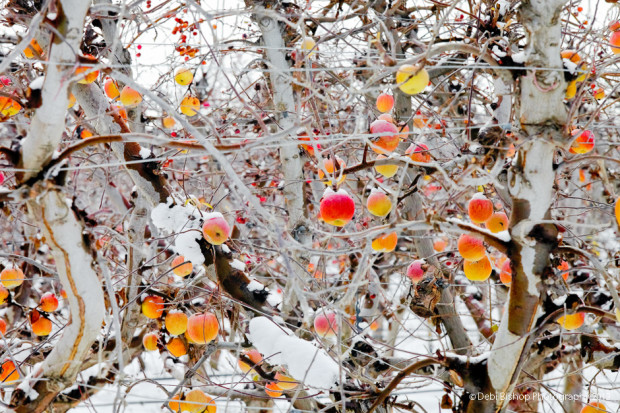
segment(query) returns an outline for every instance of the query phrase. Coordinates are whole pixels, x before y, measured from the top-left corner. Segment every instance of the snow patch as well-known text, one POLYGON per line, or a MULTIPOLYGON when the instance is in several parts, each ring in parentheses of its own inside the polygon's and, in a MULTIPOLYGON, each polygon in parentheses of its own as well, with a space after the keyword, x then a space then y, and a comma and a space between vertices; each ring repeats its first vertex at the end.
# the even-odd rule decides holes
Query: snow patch
POLYGON ((253 344, 269 364, 286 366, 287 370, 294 379, 312 387, 323 389, 330 389, 335 387, 339 377, 339 366, 324 350, 317 347, 310 342, 298 338, 288 328, 280 326, 266 317, 254 317, 249 324, 249 338, 253 344))

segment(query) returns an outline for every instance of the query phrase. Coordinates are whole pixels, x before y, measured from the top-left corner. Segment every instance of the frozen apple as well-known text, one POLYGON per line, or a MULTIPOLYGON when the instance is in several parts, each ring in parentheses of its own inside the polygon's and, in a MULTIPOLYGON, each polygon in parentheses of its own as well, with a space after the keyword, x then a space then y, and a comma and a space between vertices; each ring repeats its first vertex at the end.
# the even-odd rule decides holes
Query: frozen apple
POLYGON ((258 365, 262 362, 263 358, 261 354, 256 349, 252 349, 243 352, 243 355, 249 359, 253 363, 251 366, 244 361, 240 359, 238 361, 238 365, 242 372, 248 374, 246 373, 254 374, 253 367, 254 365, 258 365))
POLYGON ((428 146, 424 144, 420 143, 412 143, 405 152, 406 155, 409 155, 410 159, 414 161, 414 162, 427 163, 431 161, 431 157, 428 146))
POLYGON ((277 385, 280 389, 285 390, 290 390, 295 389, 298 385, 299 383, 292 378, 280 372, 276 372, 275 377, 277 385))
POLYGON ((206 313, 192 315, 188 320, 187 331, 188 336, 197 344, 207 344, 217 337, 219 330, 219 326, 218 321, 215 315, 209 312, 204 312, 206 313))
POLYGON ((393 96, 386 93, 382 93, 377 97, 376 104, 377 110, 382 113, 385 113, 391 111, 394 105, 394 100, 393 96))
POLYGON ((574 138, 576 136, 569 150, 570 153, 577 154, 584 154, 590 152, 594 148, 595 142, 595 138, 593 133, 589 130, 583 131, 579 129, 575 129, 571 134, 574 138))
POLYGON ((314 320, 314 328, 317 335, 324 338, 327 337, 331 337, 335 336, 338 330, 337 322, 335 313, 330 312, 328 313, 322 313, 317 315, 314 320))
POLYGON ((270 382, 265 385, 265 390, 266 394, 273 398, 281 397, 282 393, 282 389, 278 386, 278 383, 274 382, 270 382))
POLYGON ((178 256, 173 259, 172 264, 172 269, 174 274, 181 277, 185 277, 192 273, 193 269, 192 263, 186 260, 184 256, 178 256))
POLYGON ((492 272, 492 267, 489 259, 486 255, 479 260, 475 261, 464 260, 463 266, 463 270, 465 275, 469 280, 474 281, 484 281, 488 279, 492 272))
POLYGON ((116 83, 113 79, 109 78, 107 78, 104 83, 104 90, 109 99, 115 99, 120 96, 120 93, 118 87, 116 83))
POLYGON ((355 204, 353 200, 344 189, 339 189, 336 193, 330 188, 326 188, 323 196, 320 202, 320 214, 325 223, 335 226, 341 227, 347 224, 352 219, 355 212, 355 204))
POLYGON ((144 348, 148 351, 154 351, 158 349, 158 342, 159 336, 157 332, 150 332, 152 333, 148 333, 143 336, 143 344, 144 348))
POLYGON ((22 106, 15 99, 8 97, 4 96, 0 96, 0 114, 5 117, 10 117, 15 115, 21 110, 22 106))
POLYGON ((187 349, 184 343, 179 337, 174 337, 166 344, 166 348, 171 355, 178 358, 183 356, 183 355, 187 354, 187 349))
POLYGON ((394 251, 398 241, 398 237, 396 232, 392 232, 390 233, 381 235, 373 240, 371 244, 372 249, 377 252, 389 252, 394 251))
POLYGON ((371 193, 367 200, 367 209, 371 214, 379 217, 383 217, 389 214, 392 208, 392 203, 390 199, 383 191, 374 189, 371 193))
POLYGON ((75 75, 79 77, 78 83, 83 84, 88 84, 94 82, 98 78, 99 72, 98 70, 94 70, 93 66, 97 64, 97 60, 94 56, 90 55, 84 55, 82 59, 86 62, 77 67, 75 71, 75 75))
POLYGON ((186 68, 180 67, 182 68, 178 68, 175 72, 174 79, 176 83, 182 86, 186 86, 192 83, 194 77, 192 71, 186 68))
POLYGON ((620 31, 615 31, 610 35, 609 39, 609 43, 611 46, 611 50, 613 54, 620 54, 620 31))
POLYGON ((578 312, 573 314, 567 314, 557 319, 558 324, 567 330, 573 330, 577 329, 583 325, 585 318, 585 313, 581 312, 578 312))
POLYGON ((468 203, 468 214, 472 222, 480 224, 485 222, 490 219, 493 213, 493 205, 492 201, 487 198, 481 193, 476 193, 468 203))
POLYGON ((162 315, 164 308, 164 299, 159 296, 147 296, 142 303, 141 308, 144 315, 149 318, 154 319, 158 319, 162 315))
POLYGON ((340 157, 336 156, 336 164, 333 158, 323 159, 323 167, 318 169, 318 176, 320 180, 323 180, 326 185, 333 185, 332 179, 325 179, 325 173, 323 169, 327 172, 329 178, 336 178, 337 184, 341 184, 345 180, 346 176, 342 171, 346 168, 346 164, 340 157), (337 165, 337 169, 335 169, 335 165, 337 165))
POLYGON ((503 212, 494 212, 491 216, 485 223, 486 228, 493 233, 497 233, 508 229, 508 219, 507 215, 503 212))
POLYGON ((137 107, 142 101, 142 97, 140 93, 128 86, 124 86, 120 93, 120 103, 127 108, 137 107))
POLYGON ((476 261, 482 259, 486 254, 486 250, 484 244, 482 240, 476 237, 466 234, 464 234, 459 237, 457 245, 458 250, 461 255, 464 259, 472 261, 476 261))
POLYGON ((24 50, 23 52, 25 57, 29 59, 38 58, 42 57, 43 55, 43 50, 39 44, 36 39, 32 39, 29 44, 24 50))
MULTIPOLYGON (((386 178, 390 178, 394 176, 397 172, 399 167, 397 166, 399 165, 377 165, 375 166, 374 167, 375 171, 380 174, 386 178)), ((379 154, 376 159, 377 160, 387 159, 387 158, 384 154, 379 154)))
POLYGON ((311 38, 306 38, 301 42, 300 46, 301 50, 305 52, 308 57, 310 57, 314 55, 316 50, 317 50, 315 40, 311 38))
POLYGON ((47 312, 53 312, 57 310, 59 303, 58 299, 54 293, 49 292, 42 295, 40 299, 40 303, 39 307, 42 311, 47 312))
POLYGON ((5 268, 0 274, 0 281, 5 288, 10 289, 16 288, 22 284, 25 278, 24 274, 21 269, 17 268, 5 268))
POLYGON ((166 329, 170 334, 174 336, 183 334, 187 329, 188 322, 188 318, 186 314, 181 311, 177 310, 173 310, 168 313, 165 318, 165 323, 166 329))
POLYGON ((208 396, 200 390, 194 389, 185 394, 184 400, 180 402, 180 408, 182 412, 195 413, 216 413, 216 405, 212 398, 208 396))
POLYGON ((582 60, 580 56, 576 51, 572 50, 565 50, 561 52, 561 55, 562 59, 566 59, 573 63, 578 63, 582 60))
POLYGON ((433 243, 433 247, 436 252, 443 252, 447 246, 447 242, 446 240, 442 238, 437 238, 433 243))
POLYGON ((573 98, 576 94, 577 90, 577 84, 576 80, 573 80, 568 83, 565 95, 565 99, 569 100, 573 98))
POLYGON ((398 128, 392 123, 379 119, 371 123, 370 128, 370 134, 377 135, 376 140, 373 141, 370 148, 377 153, 384 154, 394 151, 399 146, 400 138, 398 128))
POLYGON ((4 385, 9 385, 17 382, 20 378, 19 373, 13 361, 9 360, 10 359, 5 359, 5 360, 0 367, 0 383, 4 385))
POLYGON ((47 318, 42 315, 35 309, 30 315, 31 328, 33 333, 38 336, 46 336, 50 334, 52 330, 52 322, 47 318))
POLYGON ((206 219, 203 225, 202 230, 204 238, 212 245, 220 245, 227 241, 230 235, 231 230, 226 220, 221 215, 216 213, 212 216, 206 219))
POLYGON ((400 90, 405 93, 411 95, 417 94, 424 91, 429 82, 429 76, 427 71, 423 68, 406 64, 408 65, 402 65, 398 70, 396 74, 396 82, 400 90))
POLYGON ((427 266, 425 260, 415 260, 411 262, 407 269, 407 277, 409 277, 411 281, 415 284, 421 281, 424 277, 426 270, 427 266))
POLYGON ((169 129, 173 127, 176 123, 175 119, 169 116, 166 116, 162 118, 162 127, 166 129, 169 129))
POLYGON ((200 107, 200 102, 198 98, 194 96, 186 96, 182 101, 180 105, 180 111, 187 116, 192 117, 197 114, 200 107))
POLYGON ((512 278, 512 274, 511 263, 509 259, 507 259, 502 263, 499 277, 501 282, 506 286, 510 285, 512 278))
POLYGON ((1 336, 2 336, 6 335, 7 327, 6 321, 2 318, 0 318, 0 330, 1 336))

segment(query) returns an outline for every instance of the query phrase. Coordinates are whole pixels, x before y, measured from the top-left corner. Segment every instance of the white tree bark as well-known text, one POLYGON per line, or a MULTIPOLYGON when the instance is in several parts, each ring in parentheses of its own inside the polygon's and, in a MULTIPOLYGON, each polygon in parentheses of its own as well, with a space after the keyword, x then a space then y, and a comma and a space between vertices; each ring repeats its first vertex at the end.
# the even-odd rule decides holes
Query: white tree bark
MULTIPOLYGON (((553 162, 556 146, 562 142, 562 126, 566 120, 566 111, 563 104, 566 86, 560 70, 543 70, 529 69, 527 75, 522 77, 520 103, 520 120, 522 128, 530 137, 521 147, 509 172, 508 181, 512 201, 511 232, 513 247, 510 258, 513 264, 513 281, 508 302, 488 362, 488 372, 492 390, 497 394, 507 395, 512 392, 527 352, 527 336, 536 319, 539 302, 539 284, 543 270, 550 265, 549 258, 550 246, 553 242, 553 229, 535 228, 537 222, 546 220, 553 200, 555 175, 553 162)), ((565 0, 533 0, 523 2, 521 9, 522 22, 528 33, 528 44, 526 51, 527 67, 555 68, 562 69, 562 62, 560 56, 561 30, 559 15, 565 0)), ((501 409, 506 401, 503 397, 496 406, 501 409)))
MULTIPOLYGON (((31 377, 41 381, 36 382, 35 388, 39 393, 38 397, 28 405, 18 407, 17 411, 42 412, 61 389, 73 381, 90 349, 100 331, 105 309, 102 289, 93 265, 93 258, 90 254, 90 249, 84 242, 82 224, 70 207, 61 191, 53 187, 37 184, 35 188, 39 195, 28 202, 30 213, 38 223, 52 251, 60 280, 67 293, 71 318, 60 339, 39 369, 33 372, 31 377)), ((60 142, 64 132, 70 84, 68 80, 72 75, 82 35, 84 21, 90 3, 79 0, 61 0, 56 19, 60 21, 57 35, 53 37, 45 79, 42 88, 42 104, 35 112, 28 135, 22 142, 22 167, 32 170, 24 174, 26 179, 37 174, 52 157, 60 142)))

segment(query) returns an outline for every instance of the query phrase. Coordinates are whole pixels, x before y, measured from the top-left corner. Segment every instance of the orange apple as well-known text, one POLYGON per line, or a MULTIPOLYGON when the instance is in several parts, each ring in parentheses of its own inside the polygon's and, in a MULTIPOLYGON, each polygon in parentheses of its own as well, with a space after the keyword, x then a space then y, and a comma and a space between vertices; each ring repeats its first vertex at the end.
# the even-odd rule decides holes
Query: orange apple
POLYGON ((620 54, 620 31, 614 31, 610 36, 609 41, 610 46, 611 44, 611 50, 613 54, 620 54))
POLYGON ((320 211, 322 219, 328 224, 335 226, 341 227, 347 224, 352 219, 355 212, 355 204, 353 200, 343 188, 335 192, 330 188, 326 188, 323 197, 320 202, 320 211))
POLYGON ((512 278, 512 273, 511 264, 509 259, 507 259, 502 263, 499 277, 501 282, 506 286, 510 285, 512 278))
POLYGON ((447 246, 447 242, 446 240, 442 238, 439 238, 434 241, 433 246, 434 250, 438 252, 443 252, 447 246))
POLYGON ((5 359, 5 360, 0 367, 0 382, 4 385, 12 384, 18 381, 20 377, 19 373, 13 361, 9 360, 10 359, 5 359))
POLYGON ((508 219, 507 215, 503 212, 494 212, 491 216, 485 223, 486 228, 493 233, 497 233, 508 229, 508 219))
POLYGON ((166 116, 162 118, 162 127, 166 129, 169 129, 173 127, 176 123, 175 119, 169 116, 166 116))
POLYGON ((183 334, 187 330, 188 318, 186 314, 178 310, 174 310, 167 313, 165 320, 165 325, 167 330, 170 334, 174 336, 183 334))
POLYGON ((16 100, 9 97, 4 96, 0 96, 0 114, 5 117, 10 117, 16 115, 20 111, 22 107, 16 100))
POLYGON ((177 337, 172 337, 168 343, 167 342, 166 348, 170 354, 177 358, 181 357, 186 354, 187 354, 187 349, 185 345, 181 339, 177 337))
POLYGON ((203 225, 202 230, 204 238, 212 245, 220 245, 227 241, 230 235, 231 230, 227 222, 220 213, 213 213, 212 216, 206 219, 203 225))
POLYGON ((0 332, 2 335, 2 336, 6 335, 7 326, 6 321, 2 318, 0 318, 0 332))
POLYGON ((215 403, 212 398, 208 396, 200 390, 194 389, 185 394, 185 398, 180 404, 180 408, 182 412, 195 413, 216 413, 216 407, 215 403))
POLYGON ((581 312, 579 312, 572 314, 567 314, 557 319, 558 324, 559 324, 567 330, 572 330, 577 329, 583 325, 585 318, 585 313, 581 312))
POLYGON ((394 124, 382 119, 379 119, 371 123, 370 128, 371 135, 379 135, 371 145, 371 149, 376 153, 383 154, 389 153, 393 151, 397 148, 400 141, 399 130, 394 124))
POLYGON ((116 83, 113 79, 109 78, 107 78, 104 83, 104 90, 106 95, 111 99, 115 99, 120 96, 120 93, 118 87, 116 83))
POLYGON ((345 179, 346 175, 341 172, 346 168, 346 164, 340 157, 336 156, 336 163, 338 167, 335 171, 334 158, 323 159, 323 168, 322 168, 318 168, 318 176, 320 180, 323 180, 326 185, 332 185, 333 183, 332 179, 324 180, 325 174, 323 171, 323 169, 329 174, 329 178, 335 178, 338 184, 342 183, 345 179))
MULTIPOLYGON (((247 350, 242 353, 253 362, 253 365, 258 365, 262 362, 263 358, 261 354, 255 349, 250 349, 252 350, 247 350)), ((240 358, 238 361, 238 365, 242 372, 246 374, 254 374, 253 367, 242 360, 240 358)))
POLYGON ((32 39, 29 44, 24 50, 23 52, 25 57, 29 59, 38 58, 42 57, 44 52, 43 51, 43 50, 39 44, 36 39, 32 39))
POLYGON ((464 234, 459 237, 457 244, 457 247, 459 252, 464 259, 472 261, 476 261, 482 259, 486 254, 486 250, 484 244, 482 240, 476 237, 466 234, 464 234))
POLYGON ((55 312, 58 307, 59 303, 58 299, 55 294, 51 292, 47 292, 41 296, 39 308, 45 312, 55 312))
POLYGON ((270 382, 265 385, 265 390, 266 394, 273 398, 281 397, 282 393, 282 389, 278 386, 278 383, 274 382, 270 382))
POLYGON ((0 285, 0 305, 5 304, 8 300, 9 294, 9 290, 7 289, 2 285, 0 285))
POLYGON ((486 255, 479 260, 475 261, 464 260, 463 268, 465 275, 469 280, 474 281, 484 281, 488 279, 492 271, 492 267, 489 259, 486 255))
POLYGON ((376 106, 379 112, 384 113, 391 111, 394 105, 394 100, 393 96, 386 93, 381 93, 377 98, 376 102, 376 106))
POLYGON ((185 277, 192 273, 193 269, 193 266, 191 262, 186 262, 185 256, 178 256, 173 259, 172 264, 172 269, 174 274, 181 277, 185 277))
POLYGON ((430 162, 432 159, 429 150, 428 146, 424 144, 413 143, 409 146, 405 152, 406 155, 409 155, 410 159, 415 162, 426 163, 430 162))
POLYGON ((48 318, 44 317, 35 309, 30 315, 31 328, 33 333, 38 336, 46 336, 50 334, 52 330, 52 322, 48 318))
POLYGON ((569 150, 570 153, 577 154, 584 154, 590 152, 594 148, 595 142, 595 138, 593 133, 589 130, 583 131, 579 129, 575 129, 571 134, 573 137, 577 135, 576 139, 573 142, 569 150))
POLYGON ((138 106, 142 101, 142 97, 140 93, 128 86, 124 86, 120 93, 120 98, 119 100, 121 104, 127 108, 132 108, 138 106))
POLYGON ((608 413, 604 404, 599 402, 590 402, 589 404, 584 406, 581 410, 580 413, 608 413))
POLYGON ((416 66, 406 64, 401 66, 396 73, 396 82, 400 90, 405 93, 411 95, 417 94, 424 91, 430 80, 428 72, 423 68, 416 66))
POLYGON ((5 268, 0 274, 0 281, 5 288, 11 289, 15 288, 19 286, 23 283, 25 276, 21 269, 17 268, 5 268))
POLYGON ((88 84, 94 82, 98 78, 99 72, 98 70, 94 70, 93 67, 97 63, 97 59, 93 56, 88 54, 83 56, 84 60, 90 61, 88 64, 78 66, 75 71, 75 75, 81 75, 77 83, 84 84, 88 84))
POLYGON ((180 411, 180 403, 181 395, 177 394, 173 396, 169 402, 168 405, 171 410, 176 413, 180 411))
POLYGON ((567 59, 572 62, 575 63, 579 63, 581 60, 581 58, 577 52, 573 50, 565 50, 561 52, 561 55, 562 59, 567 59))
POLYGON ((195 314, 190 317, 188 321, 187 332, 188 336, 197 344, 207 344, 217 337, 219 330, 218 320, 214 314, 207 312, 200 314, 195 314))
POLYGON ((380 217, 384 217, 389 214, 392 208, 392 203, 390 199, 384 192, 379 190, 373 189, 367 200, 367 208, 369 212, 373 215, 380 217))
POLYGON ((72 108, 75 104, 76 102, 76 98, 73 93, 70 93, 69 98, 68 104, 67 107, 68 109, 72 108))
POLYGON ((372 249, 377 252, 390 252, 394 251, 398 241, 398 237, 396 232, 392 232, 390 233, 381 235, 373 240, 371 244, 372 249))
POLYGON ((290 390, 295 389, 298 385, 299 383, 292 378, 288 376, 287 376, 280 372, 276 372, 275 377, 277 385, 280 389, 285 390, 290 390))
POLYGON ((160 318, 163 312, 164 308, 164 299, 159 296, 147 296, 142 303, 141 308, 143 314, 147 317, 151 319, 156 319, 160 318))
POLYGON ((323 337, 332 337, 336 335, 338 328, 336 317, 335 313, 331 312, 331 313, 317 315, 314 320, 314 329, 318 336, 323 337))
POLYGON ((480 224, 485 222, 490 219, 493 213, 493 203, 488 199, 481 193, 476 193, 468 203, 468 214, 472 222, 480 224))
POLYGON ((154 351, 158 349, 158 345, 159 336, 157 332, 150 332, 152 333, 145 334, 143 337, 143 344, 144 348, 148 351, 154 351))

